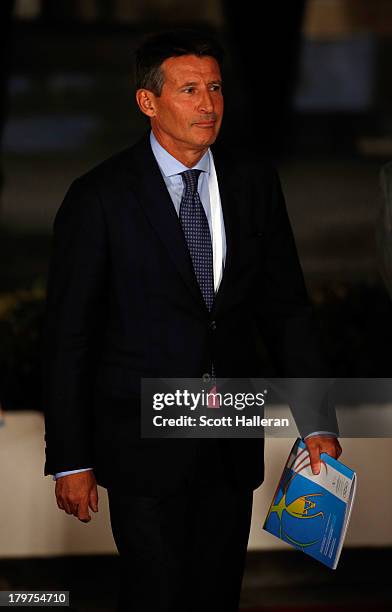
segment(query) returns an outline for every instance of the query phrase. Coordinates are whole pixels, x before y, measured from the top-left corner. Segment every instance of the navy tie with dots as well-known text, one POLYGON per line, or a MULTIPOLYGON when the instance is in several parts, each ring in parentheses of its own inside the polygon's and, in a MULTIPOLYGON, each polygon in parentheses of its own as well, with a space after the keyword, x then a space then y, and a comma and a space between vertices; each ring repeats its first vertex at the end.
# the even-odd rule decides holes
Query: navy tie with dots
POLYGON ((184 189, 180 205, 179 217, 193 265, 196 277, 207 308, 211 310, 214 298, 213 255, 211 237, 207 218, 198 193, 198 180, 201 170, 195 169, 191 169, 181 173, 184 189))

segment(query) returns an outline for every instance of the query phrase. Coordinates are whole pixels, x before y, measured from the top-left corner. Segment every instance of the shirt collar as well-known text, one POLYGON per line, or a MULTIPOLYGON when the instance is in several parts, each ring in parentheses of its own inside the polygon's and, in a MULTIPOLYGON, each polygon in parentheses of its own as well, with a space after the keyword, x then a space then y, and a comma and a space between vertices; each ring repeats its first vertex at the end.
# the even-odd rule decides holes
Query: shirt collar
MULTIPOLYGON (((174 157, 163 147, 159 144, 151 129, 150 136, 150 141, 152 150, 158 164, 163 174, 167 177, 179 174, 190 169, 174 157)), ((210 169, 209 148, 201 159, 191 168, 196 169, 209 173, 210 169)))

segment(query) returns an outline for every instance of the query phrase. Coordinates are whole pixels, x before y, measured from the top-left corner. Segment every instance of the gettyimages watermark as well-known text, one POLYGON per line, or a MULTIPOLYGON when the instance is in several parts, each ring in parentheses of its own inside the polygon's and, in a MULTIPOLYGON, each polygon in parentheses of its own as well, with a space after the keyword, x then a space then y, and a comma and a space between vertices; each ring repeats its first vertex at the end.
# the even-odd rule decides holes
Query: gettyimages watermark
POLYGON ((273 378, 214 379, 206 377, 188 379, 146 378, 141 380, 141 438, 214 438, 291 437, 304 436, 314 431, 334 433, 343 437, 392 437, 392 379, 273 378))
POLYGON ((258 433, 261 427, 290 427, 290 422, 289 418, 267 417, 263 413, 266 391, 254 393, 249 392, 245 393, 241 392, 234 393, 228 392, 223 393, 218 391, 216 385, 208 391, 204 390, 193 392, 188 389, 177 389, 173 392, 155 392, 152 396, 152 407, 155 412, 164 411, 168 408, 175 408, 176 413, 181 412, 178 416, 166 416, 166 414, 152 414, 152 426, 159 428, 178 428, 181 432, 182 428, 210 429, 235 428, 255 429, 258 433), (247 407, 250 411, 244 412, 247 407))
MULTIPOLYGON (((142 379, 142 406, 141 433, 142 437, 190 437, 195 438, 216 437, 242 438, 270 436, 290 437, 298 435, 298 426, 306 428, 307 424, 302 417, 299 410, 295 410, 295 419, 289 408, 282 406, 278 408, 274 399, 277 393, 282 399, 288 394, 293 396, 293 405, 312 406, 317 404, 318 425, 325 429, 326 423, 336 431, 336 421, 334 413, 322 415, 326 408, 324 399, 326 394, 325 383, 319 380, 316 388, 307 382, 300 384, 296 383, 294 393, 290 382, 276 379, 274 381, 263 379, 142 379), (306 386, 306 394, 302 386, 306 386), (296 398, 300 389, 300 397, 296 398)), ((315 411, 309 409, 304 411, 306 418, 311 417, 315 411)))

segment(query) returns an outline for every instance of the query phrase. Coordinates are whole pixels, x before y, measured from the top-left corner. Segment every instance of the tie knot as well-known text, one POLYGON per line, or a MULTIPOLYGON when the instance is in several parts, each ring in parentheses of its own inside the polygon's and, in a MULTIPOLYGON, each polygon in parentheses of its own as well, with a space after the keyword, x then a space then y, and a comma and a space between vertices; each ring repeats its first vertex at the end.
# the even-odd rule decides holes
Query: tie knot
POLYGON ((201 172, 201 170, 197 169, 191 169, 181 173, 185 190, 189 193, 193 195, 197 190, 198 183, 198 179, 201 172))

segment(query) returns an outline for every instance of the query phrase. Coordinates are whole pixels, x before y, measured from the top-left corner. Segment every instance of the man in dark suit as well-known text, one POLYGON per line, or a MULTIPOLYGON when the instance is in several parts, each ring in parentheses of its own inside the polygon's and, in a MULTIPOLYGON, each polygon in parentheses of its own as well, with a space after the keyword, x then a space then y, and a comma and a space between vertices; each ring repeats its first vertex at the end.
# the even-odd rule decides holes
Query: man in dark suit
MULTIPOLYGON (((82 521, 90 521, 89 508, 98 511, 97 483, 108 489, 112 530, 123 564, 119 610, 185 611, 210 610, 226 612, 237 611, 250 523, 253 491, 263 482, 263 439, 149 439, 140 437, 140 378, 263 377, 259 346, 261 338, 270 350, 278 376, 324 376, 326 372, 320 357, 304 282, 277 174, 269 165, 243 156, 239 151, 210 151, 221 126, 223 107, 220 47, 208 38, 189 32, 158 34, 142 44, 137 53, 137 104, 151 122, 151 133, 73 182, 56 216, 44 335, 44 367, 46 442, 45 474, 55 474, 57 506, 82 521)), ((341 450, 330 422, 320 411, 308 418, 306 439, 316 473, 321 450, 338 457, 341 450)))

